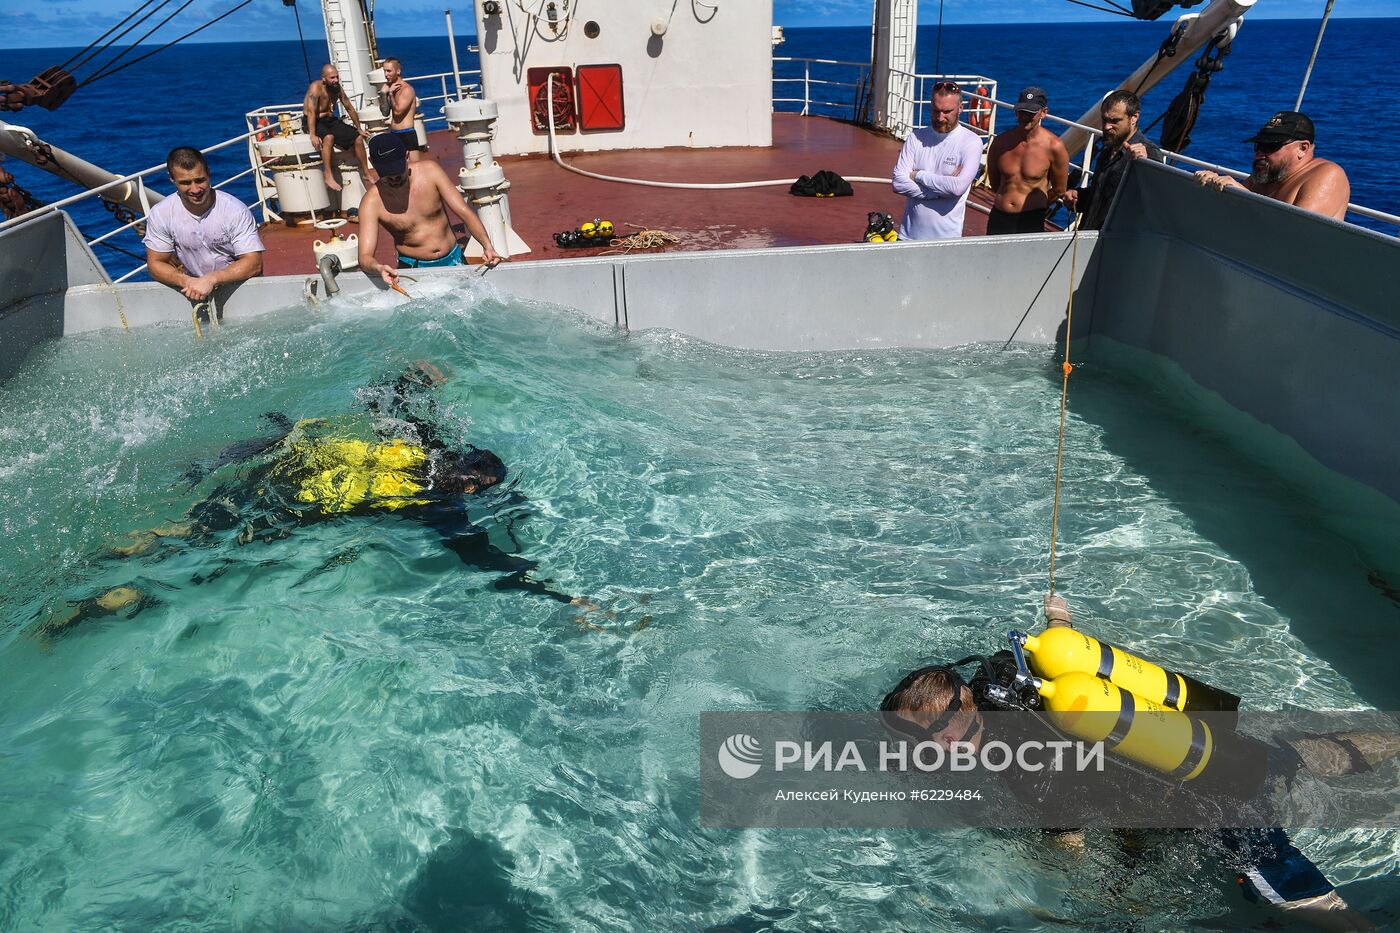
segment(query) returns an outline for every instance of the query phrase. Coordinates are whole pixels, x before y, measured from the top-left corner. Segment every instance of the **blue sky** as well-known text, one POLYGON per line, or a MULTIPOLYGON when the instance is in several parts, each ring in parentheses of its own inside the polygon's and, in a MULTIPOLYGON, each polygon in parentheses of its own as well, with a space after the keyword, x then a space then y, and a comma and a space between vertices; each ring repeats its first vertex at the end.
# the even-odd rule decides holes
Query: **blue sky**
MULTIPOLYGON (((0 49, 87 45, 131 9, 140 5, 139 0, 0 0, 0 49)), ((1116 18, 1058 0, 944 0, 944 22, 955 23, 1108 21, 1116 18)), ((292 14, 279 0, 257 0, 193 40, 240 41, 295 38, 292 14)), ((774 0, 775 21, 789 27, 869 25, 872 0, 774 0)), ((443 3, 380 0, 377 15, 381 36, 437 35, 443 27, 443 3)), ((237 0, 197 0, 148 42, 175 37, 236 4, 237 0)), ((1325 0, 1260 0, 1255 17, 1315 19, 1320 16, 1325 0)), ((1394 16, 1398 10, 1396 0, 1348 0, 1338 4, 1333 16, 1394 16)), ((321 35, 318 0, 299 0, 304 27, 319 39, 321 35)), ((452 4, 460 32, 472 21, 469 2, 452 4)), ((937 22, 938 0, 921 0, 921 23, 937 22)))

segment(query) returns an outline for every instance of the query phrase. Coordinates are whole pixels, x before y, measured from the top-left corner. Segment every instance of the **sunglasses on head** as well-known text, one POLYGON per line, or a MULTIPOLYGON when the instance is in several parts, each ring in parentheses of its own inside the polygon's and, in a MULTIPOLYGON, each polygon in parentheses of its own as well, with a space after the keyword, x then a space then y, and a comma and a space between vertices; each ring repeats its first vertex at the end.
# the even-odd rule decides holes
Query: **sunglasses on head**
POLYGON ((945 81, 937 83, 933 87, 934 93, 956 93, 961 94, 961 89, 959 85, 950 81, 945 81))

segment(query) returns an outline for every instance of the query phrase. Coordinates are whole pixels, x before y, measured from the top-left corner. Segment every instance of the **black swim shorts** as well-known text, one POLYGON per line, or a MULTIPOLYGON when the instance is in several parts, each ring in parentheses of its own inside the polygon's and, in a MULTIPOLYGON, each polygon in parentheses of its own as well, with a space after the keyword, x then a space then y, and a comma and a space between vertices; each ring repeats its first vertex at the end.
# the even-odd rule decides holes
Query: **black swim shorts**
POLYGON ((335 147, 342 150, 349 150, 353 148, 355 141, 359 135, 355 128, 343 120, 323 116, 317 118, 316 127, 316 135, 323 137, 328 135, 333 138, 335 147))
POLYGON ((1008 212, 993 208, 990 212, 987 227, 987 235, 1015 234, 1045 232, 1045 224, 1046 212, 1044 207, 1020 212, 1008 212))

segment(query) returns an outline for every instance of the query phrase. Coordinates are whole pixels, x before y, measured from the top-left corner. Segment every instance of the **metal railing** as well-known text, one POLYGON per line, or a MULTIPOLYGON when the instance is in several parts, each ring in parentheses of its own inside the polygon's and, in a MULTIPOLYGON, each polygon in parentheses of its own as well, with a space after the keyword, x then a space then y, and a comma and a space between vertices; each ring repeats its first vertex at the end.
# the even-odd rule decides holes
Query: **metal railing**
POLYGON ((896 99, 912 108, 913 119, 911 129, 925 128, 930 124, 926 114, 932 89, 937 83, 950 82, 959 86, 965 100, 963 121, 970 129, 987 138, 996 135, 996 108, 990 105, 996 98, 998 83, 993 79, 979 75, 941 75, 918 73, 908 73, 895 71, 891 72, 906 79, 903 83, 911 96, 897 95, 896 99), (979 117, 985 117, 986 123, 985 127, 980 124, 979 117))
MULTIPOLYGON (((304 132, 304 102, 266 105, 245 114, 247 129, 255 135, 248 138, 248 153, 258 204, 262 211, 264 222, 281 220, 280 214, 272 209, 270 202, 277 198, 277 191, 271 174, 257 150, 255 137, 258 132, 278 134, 283 126, 304 132)), ((456 99, 455 86, 459 81, 464 93, 480 95, 480 69, 463 69, 455 72, 449 71, 408 77, 403 80, 411 83, 439 80, 441 94, 418 97, 419 111, 425 125, 446 120, 441 107, 436 107, 436 113, 430 113, 429 104, 456 99), (453 90, 449 91, 448 79, 453 79, 453 90), (466 79, 476 76, 476 82, 466 79)))
MULTIPOLYGON (((827 111, 847 111, 846 119, 858 119, 862 92, 868 93, 869 64, 837 60, 775 56, 772 82, 774 86, 773 101, 776 110, 778 104, 801 104, 799 113, 804 116, 812 115, 814 108, 822 108, 827 111), (782 76, 777 73, 780 64, 801 64, 802 76, 782 76), (801 97, 781 97, 779 85, 801 85, 801 97), (841 71, 855 69, 854 80, 839 80, 837 76, 841 71), (817 66, 817 76, 813 76, 813 65, 817 66), (813 97, 813 88, 821 97, 813 97), (830 97, 842 98, 833 101, 830 97)), ((822 115, 833 115, 829 112, 822 115)))

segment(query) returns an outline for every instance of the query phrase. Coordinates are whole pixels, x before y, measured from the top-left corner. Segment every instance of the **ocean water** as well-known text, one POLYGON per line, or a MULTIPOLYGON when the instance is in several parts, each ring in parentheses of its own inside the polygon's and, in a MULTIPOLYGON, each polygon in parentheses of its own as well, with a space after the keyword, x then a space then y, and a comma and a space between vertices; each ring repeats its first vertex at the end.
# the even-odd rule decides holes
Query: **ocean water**
MULTIPOLYGON (((244 132, 243 114, 259 105, 300 101, 308 82, 300 46, 293 41, 266 43, 182 44, 80 91, 57 112, 30 111, 17 120, 90 161, 122 173, 161 163, 174 144, 206 146, 244 132)), ((1027 83, 1047 88, 1053 113, 1074 119, 1155 51, 1170 29, 1166 24, 1116 20, 1092 24, 966 25, 945 27, 940 41, 935 27, 919 28, 918 59, 920 72, 979 73, 1000 81, 1004 100, 1027 83)), ((1319 153, 1342 164, 1352 181, 1353 202, 1400 215, 1400 191, 1393 182, 1400 170, 1400 149, 1379 139, 1366 114, 1374 89, 1400 85, 1400 65, 1389 51, 1400 44, 1400 18, 1377 20, 1334 19, 1329 25, 1303 107, 1317 122, 1319 153)), ((1274 111, 1292 108, 1316 32, 1315 21, 1258 20, 1246 23, 1222 72, 1214 76, 1188 152, 1197 158, 1247 168, 1252 150, 1244 142, 1274 111)), ((861 62, 870 59, 870 30, 862 28, 790 29, 778 55, 861 62)), ((450 70, 446 36, 383 39, 380 51, 403 58, 409 76, 450 70)), ((9 49, 0 58, 0 76, 19 81, 67 58, 74 49, 9 49)), ((76 192, 70 185, 23 164, 13 171, 40 200, 51 201, 76 192)), ((1157 117, 1181 88, 1189 66, 1180 71, 1146 98, 1144 125, 1157 117)), ((232 147, 210 158, 216 178, 226 178, 249 167, 243 147, 232 147)), ((120 250, 142 254, 135 237, 122 237, 99 249, 117 273, 140 264, 119 255, 120 250)), ((112 227, 100 205, 80 205, 74 213, 81 226, 93 236, 112 227)), ((324 58, 324 44, 312 39, 308 44, 313 70, 324 58)), ((240 182, 227 189, 251 202, 252 185, 240 182)), ((459 38, 459 52, 466 68, 475 57, 466 51, 471 37, 459 38)), ((835 80, 853 81, 849 70, 830 72, 835 80)), ((779 67, 779 74, 801 75, 792 64, 779 67)), ((777 97, 791 96, 791 85, 779 85, 777 97)), ((1358 220, 1393 234, 1394 227, 1358 220)), ((847 108, 831 108, 833 115, 849 115, 847 108)))
MULTIPOLYGON (((1053 360, 1044 348, 773 354, 724 350, 666 332, 631 334, 496 295, 487 281, 423 283, 411 308, 390 293, 230 322, 195 341, 184 324, 77 336, 46 347, 0 393, 0 870, 0 929, 782 930, 1223 929, 1262 922, 1206 847, 1178 836, 1129 863, 1106 834, 1069 866, 1034 834, 1004 832, 718 831, 698 827, 698 713, 711 709, 868 709, 913 665, 994 648, 1008 616, 1030 626, 1045 583, 1059 395, 1053 360), (535 561, 557 589, 594 601, 596 612, 493 586, 498 575, 460 562, 427 527, 400 516, 354 517, 297 527, 273 541, 166 542, 153 553, 122 560, 103 555, 128 532, 170 521, 240 469, 226 464, 191 490, 186 474, 234 441, 267 433, 266 413, 329 418, 359 409, 367 386, 422 358, 442 366, 445 433, 495 450, 510 468, 510 487, 477 497, 470 514, 499 547, 535 561), (38 627, 65 604, 122 584, 148 594, 141 612, 83 623, 57 638, 38 627)), ((1400 614, 1354 549, 1325 531, 1315 506, 1178 414, 1168 399, 1086 366, 1072 388, 1058 580, 1084 628, 1240 693, 1250 707, 1397 708, 1393 663, 1365 634, 1393 628, 1400 614)), ((1394 833, 1300 833, 1299 840, 1355 905, 1384 926, 1400 916, 1400 845, 1394 833)))

